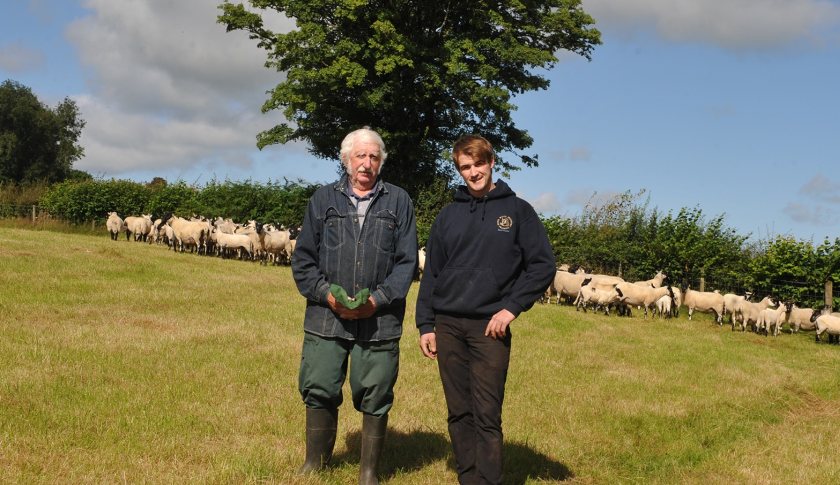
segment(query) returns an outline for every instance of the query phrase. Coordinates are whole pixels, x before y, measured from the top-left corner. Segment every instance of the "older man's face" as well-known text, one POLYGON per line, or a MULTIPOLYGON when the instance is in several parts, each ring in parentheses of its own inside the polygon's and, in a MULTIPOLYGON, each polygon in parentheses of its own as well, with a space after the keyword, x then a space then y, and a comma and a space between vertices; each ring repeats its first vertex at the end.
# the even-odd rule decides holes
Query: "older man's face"
POLYGON ((364 191, 372 190, 374 186, 381 167, 381 156, 379 146, 376 142, 360 141, 355 143, 349 154, 349 159, 346 166, 352 187, 364 191))

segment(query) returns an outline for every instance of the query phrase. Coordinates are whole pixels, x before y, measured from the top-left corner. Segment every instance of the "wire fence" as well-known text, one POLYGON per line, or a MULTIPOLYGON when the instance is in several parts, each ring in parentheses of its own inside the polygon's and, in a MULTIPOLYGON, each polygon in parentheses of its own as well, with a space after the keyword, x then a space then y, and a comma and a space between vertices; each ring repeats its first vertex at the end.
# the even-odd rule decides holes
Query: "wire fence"
POLYGON ((34 222, 41 218, 48 218, 50 217, 46 210, 36 205, 26 205, 4 204, 0 204, 0 218, 6 219, 11 218, 24 218, 32 220, 34 222))

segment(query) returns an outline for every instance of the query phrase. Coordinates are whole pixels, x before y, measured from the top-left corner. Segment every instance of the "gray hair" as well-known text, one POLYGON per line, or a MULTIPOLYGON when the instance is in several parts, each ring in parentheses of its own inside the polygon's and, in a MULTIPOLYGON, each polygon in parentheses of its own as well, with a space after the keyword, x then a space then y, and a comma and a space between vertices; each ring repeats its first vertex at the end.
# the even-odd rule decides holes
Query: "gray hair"
POLYGON ((350 154, 356 142, 362 141, 366 141, 375 143, 379 145, 381 159, 380 168, 384 165, 388 155, 386 151, 384 142, 378 133, 367 126, 351 132, 345 137, 341 143, 340 152, 340 159, 345 168, 348 166, 350 154))

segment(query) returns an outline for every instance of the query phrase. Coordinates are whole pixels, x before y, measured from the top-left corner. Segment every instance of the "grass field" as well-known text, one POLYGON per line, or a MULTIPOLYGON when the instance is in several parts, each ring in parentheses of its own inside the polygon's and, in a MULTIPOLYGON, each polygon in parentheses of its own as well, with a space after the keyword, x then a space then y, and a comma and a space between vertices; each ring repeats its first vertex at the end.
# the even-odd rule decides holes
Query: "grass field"
MULTIPOLYGON (((109 240, 104 230, 99 236, 0 227, 0 483, 355 483, 358 471, 360 417, 348 399, 342 407, 334 466, 321 475, 302 479, 293 475, 304 454, 304 410, 296 389, 304 300, 296 292, 289 269, 170 252, 158 246, 109 240)), ((720 328, 707 317, 666 321, 577 313, 567 306, 537 306, 513 323, 513 352, 504 410, 506 483, 840 483, 840 346, 814 343, 812 333, 772 338, 720 328)), ((417 285, 413 285, 401 351, 400 373, 380 477, 393 484, 434 484, 456 482, 445 422, 445 405, 435 363, 420 356, 412 317, 417 285)))

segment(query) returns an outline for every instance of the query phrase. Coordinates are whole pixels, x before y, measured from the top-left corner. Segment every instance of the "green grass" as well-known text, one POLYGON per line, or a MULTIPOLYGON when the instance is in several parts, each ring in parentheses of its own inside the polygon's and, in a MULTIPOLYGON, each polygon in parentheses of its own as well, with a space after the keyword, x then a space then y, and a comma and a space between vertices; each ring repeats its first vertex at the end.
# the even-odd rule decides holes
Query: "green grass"
MULTIPOLYGON (((302 332, 303 299, 297 293, 288 267, 274 267, 174 253, 158 246, 109 240, 103 229, 98 236, 0 227, 0 483, 354 483, 358 472, 360 417, 348 399, 342 407, 334 466, 320 475, 301 479, 293 474, 302 461, 304 413, 296 387, 302 332)), ((581 483, 840 483, 840 436, 835 427, 840 411, 840 346, 813 343, 813 333, 772 338, 720 328, 706 315, 667 321, 577 313, 567 306, 537 306, 514 322, 513 352, 504 410, 506 483, 568 482, 581 483)), ((412 321, 417 285, 411 291, 398 382, 381 475, 390 484, 452 483, 456 481, 445 422, 445 405, 435 363, 421 357, 412 321)))

